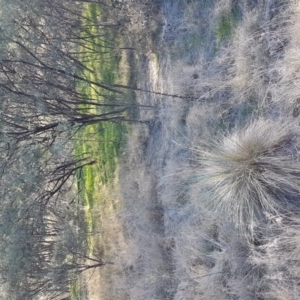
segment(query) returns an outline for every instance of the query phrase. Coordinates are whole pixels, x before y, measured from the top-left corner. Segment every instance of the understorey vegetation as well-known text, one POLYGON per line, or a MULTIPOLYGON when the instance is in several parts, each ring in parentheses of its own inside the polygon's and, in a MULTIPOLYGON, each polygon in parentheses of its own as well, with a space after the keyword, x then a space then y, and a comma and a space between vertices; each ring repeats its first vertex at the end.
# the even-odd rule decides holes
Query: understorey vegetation
POLYGON ((164 299, 187 300, 200 299, 233 300, 263 299, 272 300, 298 299, 300 294, 299 285, 299 229, 300 221, 299 108, 299 2, 270 0, 262 1, 238 0, 194 1, 163 1, 164 24, 161 43, 167 52, 167 59, 160 58, 159 64, 161 75, 155 84, 173 94, 180 94, 184 98, 171 101, 165 98, 156 98, 152 101, 161 104, 156 124, 148 127, 140 126, 129 139, 128 151, 131 155, 123 175, 130 173, 134 183, 120 179, 128 189, 124 197, 124 212, 131 249, 125 258, 127 263, 129 281, 133 283, 129 288, 130 299, 164 299))

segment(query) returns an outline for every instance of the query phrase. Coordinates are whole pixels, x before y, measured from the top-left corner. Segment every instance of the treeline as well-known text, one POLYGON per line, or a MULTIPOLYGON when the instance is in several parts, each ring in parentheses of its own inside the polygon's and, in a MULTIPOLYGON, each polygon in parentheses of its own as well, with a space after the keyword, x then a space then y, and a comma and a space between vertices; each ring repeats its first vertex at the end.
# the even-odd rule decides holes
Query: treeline
MULTIPOLYGON (((0 222, 0 280, 2 288, 1 297, 7 299, 36 299, 43 295, 48 299, 61 299, 69 294, 70 282, 80 273, 88 269, 106 264, 102 257, 87 254, 86 234, 80 211, 76 206, 78 195, 73 191, 77 172, 86 166, 95 163, 95 158, 80 159, 74 156, 72 139, 82 126, 100 122, 118 122, 126 119, 124 112, 131 106, 122 100, 123 94, 115 87, 104 82, 92 81, 84 75, 88 67, 80 61, 83 48, 86 55, 95 50, 86 46, 86 39, 97 41, 100 37, 94 38, 81 20, 88 17, 82 15, 83 4, 90 3, 101 6, 103 10, 112 10, 114 3, 91 1, 49 0, 14 0, 1 2, 0 45, 0 174, 0 199, 1 203, 0 222), (92 85, 99 88, 97 97, 93 98, 75 88, 79 84, 92 85)), ((111 31, 119 30, 120 22, 109 18, 98 25, 111 31)))
MULTIPOLYGON (((125 110, 124 104, 114 102, 115 93, 120 94, 121 92, 105 83, 88 80, 83 72, 87 67, 80 60, 79 47, 84 48, 88 38, 90 44, 94 37, 90 36, 91 32, 81 25, 81 6, 73 1, 38 1, 26 4, 20 1, 20 14, 7 21, 9 29, 1 28, 1 40, 2 46, 0 70, 0 88, 3 99, 1 120, 7 127, 6 134, 19 140, 23 140, 32 135, 47 135, 55 130, 59 123, 63 122, 72 126, 78 124, 89 124, 103 120, 121 118, 121 113, 125 110), (103 90, 103 94, 97 95, 106 100, 101 103, 85 94, 78 92, 75 88, 76 83, 90 84, 103 90), (111 107, 110 111, 106 113, 95 114, 95 110, 90 108, 89 112, 85 110, 86 105, 98 107, 111 107), (22 115, 17 109, 22 108, 22 115), (92 109, 94 113, 89 113, 92 109)), ((94 49, 86 49, 86 53, 94 51, 94 49)))

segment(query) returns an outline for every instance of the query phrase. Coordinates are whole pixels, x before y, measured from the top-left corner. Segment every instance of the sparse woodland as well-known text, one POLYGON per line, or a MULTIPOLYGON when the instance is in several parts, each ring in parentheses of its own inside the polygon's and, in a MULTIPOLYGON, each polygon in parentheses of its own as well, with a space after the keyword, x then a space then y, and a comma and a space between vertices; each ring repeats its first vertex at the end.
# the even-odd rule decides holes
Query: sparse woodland
POLYGON ((97 255, 87 242, 88 231, 85 225, 77 183, 82 170, 96 162, 95 157, 79 157, 74 154, 74 139, 81 128, 94 123, 124 121, 128 104, 124 101, 117 101, 117 96, 123 93, 106 83, 94 82, 87 78, 84 72, 87 67, 82 62, 84 56, 95 50, 87 48, 84 54, 78 52, 80 47, 85 47, 85 40, 89 38, 87 28, 82 22, 82 3, 75 1, 2 1, 0 34, 1 46, 0 71, 1 109, 0 123, 1 171, 1 211, 0 222, 1 272, 0 279, 3 294, 0 299, 59 299, 69 294, 71 284, 79 274, 89 269, 99 267, 111 262, 104 261, 102 256, 97 255), (92 85, 100 88, 104 91, 103 95, 97 95, 101 102, 76 89, 76 84, 92 85))
POLYGON ((1 0, 0 47, 0 186, 0 269, 1 299, 73 299, 192 300, 196 299, 237 300, 275 300, 300 299, 300 135, 299 126, 300 104, 300 3, 290 0, 161 0, 87 1, 59 0, 1 0), (86 171, 105 159, 88 146, 90 135, 95 139, 95 131, 106 131, 108 127, 88 127, 96 125, 129 123, 127 131, 118 133, 127 139, 118 150, 111 136, 102 144, 105 151, 115 152, 114 166, 102 177, 86 171), (106 199, 84 206, 85 197, 100 193, 106 199), (112 64, 117 65, 117 76, 108 68, 112 64), (103 68, 98 67, 99 52, 103 68), (80 282, 74 293, 74 282, 80 282), (99 234, 92 243, 91 236, 99 234))

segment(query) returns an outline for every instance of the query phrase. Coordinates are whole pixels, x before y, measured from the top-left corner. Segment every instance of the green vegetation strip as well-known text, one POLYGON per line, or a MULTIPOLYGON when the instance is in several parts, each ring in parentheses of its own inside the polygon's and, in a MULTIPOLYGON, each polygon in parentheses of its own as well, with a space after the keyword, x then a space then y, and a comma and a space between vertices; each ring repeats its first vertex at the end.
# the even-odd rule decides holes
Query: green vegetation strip
MULTIPOLYGON (((117 159, 124 134, 127 130, 125 125, 119 122, 108 122, 106 121, 82 127, 76 135, 75 156, 80 159, 90 157, 96 160, 95 164, 84 167, 77 175, 79 189, 82 193, 83 204, 92 209, 94 205, 94 201, 100 197, 97 193, 99 185, 108 183, 114 176, 117 164, 117 159)), ((95 4, 85 4, 83 14, 83 24, 86 29, 82 34, 85 39, 85 45, 80 46, 81 62, 85 67, 83 74, 89 81, 97 82, 101 82, 109 86, 118 82, 118 70, 120 61, 120 57, 116 52, 114 48, 119 42, 118 34, 109 32, 102 27, 97 25, 105 18, 100 6, 95 4)), ((111 92, 94 85, 81 82, 77 84, 77 90, 87 98, 100 103, 104 102, 106 103, 112 99, 114 103, 118 101, 111 92)), ((107 108, 92 106, 87 104, 80 107, 88 113, 100 114, 116 108, 107 108)))
POLYGON ((231 7, 231 11, 225 12, 221 14, 216 27, 215 29, 215 33, 216 37, 219 42, 223 42, 229 40, 232 35, 233 34, 238 22, 241 20, 242 16, 241 8, 237 2, 234 2, 231 7))
MULTIPOLYGON (((107 121, 83 126, 75 135, 75 158, 80 159, 90 158, 96 162, 77 171, 77 187, 81 195, 82 203, 85 208, 85 220, 88 233, 93 232, 95 228, 96 222, 93 218, 92 208, 96 205, 105 205, 105 199, 101 195, 101 186, 109 184, 115 175, 118 157, 123 140, 124 134, 127 130, 127 125, 121 122, 112 122, 107 121)), ((80 55, 80 62, 84 65, 84 70, 79 74, 86 78, 87 82, 76 82, 76 90, 87 99, 92 99, 93 102, 100 103, 115 103, 122 102, 124 99, 118 100, 113 93, 88 82, 99 82, 109 86, 120 82, 118 68, 119 70, 120 58, 116 49, 120 42, 120 38, 117 31, 112 32, 98 25, 100 23, 105 21, 105 15, 100 6, 96 4, 89 3, 84 5, 82 24, 85 29, 81 34, 81 38, 84 38, 85 43, 79 47, 80 55)), ((84 110, 88 114, 93 114, 98 115, 117 109, 114 107, 106 107, 87 104, 82 104, 79 108, 84 110)), ((80 289, 77 281, 71 287, 72 299, 79 299, 80 289)), ((88 234, 87 239, 90 249, 94 248, 94 241, 92 235, 88 234)), ((97 220, 98 225, 101 220, 97 220)))

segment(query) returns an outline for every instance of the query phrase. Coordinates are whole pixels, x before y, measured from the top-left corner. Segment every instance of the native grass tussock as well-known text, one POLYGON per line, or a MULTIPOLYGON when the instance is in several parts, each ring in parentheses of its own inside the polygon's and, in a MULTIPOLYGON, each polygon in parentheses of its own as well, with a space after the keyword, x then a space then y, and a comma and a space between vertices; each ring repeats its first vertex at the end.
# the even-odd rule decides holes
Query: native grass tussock
POLYGON ((127 276, 127 288, 129 299, 157 299, 157 297, 165 296, 169 293, 168 287, 173 288, 169 272, 169 267, 166 262, 167 259, 166 254, 162 249, 166 243, 163 232, 162 223, 163 211, 157 201, 157 192, 153 188, 156 184, 156 179, 153 173, 153 167, 149 166, 149 162, 144 161, 146 147, 149 137, 144 125, 140 125, 135 128, 133 133, 129 138, 129 145, 134 145, 132 149, 130 146, 124 155, 125 161, 123 167, 120 171, 121 185, 124 187, 121 192, 124 203, 123 217, 124 223, 124 232, 128 246, 128 251, 124 252, 122 256, 123 265, 127 276), (145 149, 141 150, 135 151, 135 149, 145 149))
POLYGON ((299 139, 298 128, 290 124, 265 119, 256 121, 241 130, 236 129, 230 136, 214 137, 207 149, 199 148, 198 152, 201 163, 199 170, 200 181, 202 186, 201 194, 207 194, 203 202, 213 210, 233 222, 246 236, 248 231, 252 232, 254 224, 266 219, 274 219, 281 215, 299 211, 299 172, 300 168, 298 148, 299 139))
MULTIPOLYGON (((221 1, 205 7, 207 15, 202 28, 195 18, 197 5, 202 1, 181 1, 184 9, 182 22, 178 26, 178 39, 169 44, 171 57, 176 46, 180 53, 173 58, 171 72, 162 80, 170 93, 184 95, 186 99, 155 99, 161 104, 157 124, 138 124, 130 135, 120 176, 124 206, 123 215, 125 233, 128 249, 122 255, 122 262, 127 274, 128 299, 225 299, 299 299, 300 259, 300 179, 299 144, 300 140, 298 118, 300 110, 299 82, 300 5, 293 1, 221 1), (201 42, 195 34, 197 25, 201 33, 205 32, 207 39, 201 42), (188 49, 196 52, 185 57, 181 49, 188 49), (182 29, 192 39, 182 39, 182 29), (159 126, 162 136, 155 136, 159 126), (187 26, 190 15, 191 26, 187 26)), ((173 30, 168 38, 176 36, 173 30)))

